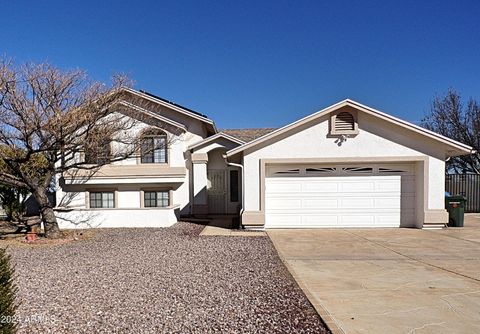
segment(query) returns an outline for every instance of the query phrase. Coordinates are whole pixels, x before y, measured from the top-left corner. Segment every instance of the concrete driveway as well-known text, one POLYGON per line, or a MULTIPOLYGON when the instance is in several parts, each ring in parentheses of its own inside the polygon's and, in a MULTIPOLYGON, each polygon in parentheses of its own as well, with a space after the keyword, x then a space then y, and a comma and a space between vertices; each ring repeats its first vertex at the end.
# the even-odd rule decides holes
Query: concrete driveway
POLYGON ((480 333, 480 215, 469 215, 466 228, 451 228, 442 230, 392 229, 365 229, 269 230, 268 234, 288 268, 319 313, 335 333, 480 333))

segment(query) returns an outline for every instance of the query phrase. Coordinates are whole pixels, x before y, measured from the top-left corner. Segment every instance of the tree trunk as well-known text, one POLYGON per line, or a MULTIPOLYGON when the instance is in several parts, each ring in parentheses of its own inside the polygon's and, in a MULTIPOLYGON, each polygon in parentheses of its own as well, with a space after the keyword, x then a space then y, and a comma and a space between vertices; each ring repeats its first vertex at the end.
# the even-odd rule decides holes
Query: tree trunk
POLYGON ((53 239, 59 238, 61 236, 60 231, 55 214, 53 208, 49 206, 50 207, 45 207, 41 209, 42 221, 44 225, 45 232, 45 236, 48 238, 53 239))
POLYGON ((41 217, 44 227, 46 237, 51 239, 55 239, 60 237, 60 231, 55 214, 51 205, 45 192, 40 190, 41 191, 35 191, 34 196, 39 205, 40 209, 41 217))

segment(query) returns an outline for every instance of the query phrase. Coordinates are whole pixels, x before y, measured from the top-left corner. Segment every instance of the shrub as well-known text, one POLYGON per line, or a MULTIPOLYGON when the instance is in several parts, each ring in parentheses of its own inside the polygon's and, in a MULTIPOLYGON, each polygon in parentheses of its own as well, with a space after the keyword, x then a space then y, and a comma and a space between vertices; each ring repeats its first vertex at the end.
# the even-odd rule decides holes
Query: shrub
POLYGON ((5 249, 0 248, 0 334, 6 334, 15 333, 17 328, 15 315, 15 311, 17 306, 15 299, 17 289, 13 281, 14 269, 11 263, 11 257, 7 253, 5 249))

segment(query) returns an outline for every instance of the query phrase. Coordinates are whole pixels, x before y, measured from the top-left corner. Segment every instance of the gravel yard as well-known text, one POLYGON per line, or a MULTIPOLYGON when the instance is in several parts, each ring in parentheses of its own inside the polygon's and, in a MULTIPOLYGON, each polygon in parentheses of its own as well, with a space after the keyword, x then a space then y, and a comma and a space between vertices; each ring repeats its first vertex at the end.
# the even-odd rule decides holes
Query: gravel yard
POLYGON ((40 246, 10 247, 9 251, 13 256, 17 265, 19 296, 22 304, 18 312, 21 333, 249 333, 326 333, 323 323, 278 257, 269 239, 265 237, 202 237, 198 235, 204 226, 178 222, 174 227, 163 229, 124 229, 98 230, 91 239, 56 245, 40 246))

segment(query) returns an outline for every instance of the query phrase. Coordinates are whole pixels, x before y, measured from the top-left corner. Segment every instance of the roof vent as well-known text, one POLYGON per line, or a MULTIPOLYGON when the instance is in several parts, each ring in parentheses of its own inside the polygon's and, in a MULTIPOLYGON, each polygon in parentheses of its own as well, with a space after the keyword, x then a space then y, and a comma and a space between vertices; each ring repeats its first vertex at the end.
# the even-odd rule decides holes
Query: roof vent
POLYGON ((352 114, 347 112, 340 112, 342 113, 338 114, 335 120, 335 129, 338 131, 353 131, 355 128, 355 122, 354 118, 352 114))
POLYGON ((332 115, 331 120, 331 135, 353 135, 358 134, 358 128, 356 116, 354 112, 343 111, 339 113, 332 115))

